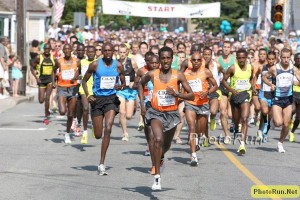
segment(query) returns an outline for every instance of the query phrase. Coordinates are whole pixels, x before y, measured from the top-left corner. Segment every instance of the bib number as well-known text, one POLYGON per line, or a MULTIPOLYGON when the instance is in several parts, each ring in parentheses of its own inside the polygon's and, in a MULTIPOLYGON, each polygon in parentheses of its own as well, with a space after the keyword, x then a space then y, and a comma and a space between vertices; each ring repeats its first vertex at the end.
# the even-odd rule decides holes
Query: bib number
POLYGON ((110 76, 102 76, 100 82, 100 89, 114 89, 116 82, 116 77, 110 76))
POLYGON ((196 80, 192 80, 188 81, 189 84, 193 92, 198 92, 202 91, 202 81, 199 79, 194 79, 196 80))
POLYGON ((71 70, 63 70, 62 73, 62 79, 65 80, 69 80, 73 79, 75 74, 74 69, 69 69, 71 70))
POLYGON ((236 90, 243 90, 244 91, 249 89, 249 80, 236 80, 236 90))
POLYGON ((46 75, 52 75, 52 69, 53 71, 52 66, 43 66, 43 73, 41 74, 46 75))
POLYGON ((166 90, 161 90, 157 92, 158 104, 158 106, 170 106, 175 105, 175 97, 174 97, 171 95, 167 94, 166 90))
POLYGON ((130 76, 125 76, 125 80, 126 86, 129 86, 130 84, 130 76))

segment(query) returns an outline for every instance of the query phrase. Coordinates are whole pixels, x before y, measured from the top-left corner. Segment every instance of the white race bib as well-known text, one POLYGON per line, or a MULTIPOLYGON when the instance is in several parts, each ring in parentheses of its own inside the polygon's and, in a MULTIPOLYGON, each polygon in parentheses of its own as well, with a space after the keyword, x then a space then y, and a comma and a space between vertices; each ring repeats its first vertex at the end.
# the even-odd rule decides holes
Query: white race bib
POLYGON ((189 80, 188 82, 193 92, 198 92, 202 91, 202 81, 200 79, 197 79, 193 80, 189 80))
POLYGON ((285 77, 287 76, 279 76, 281 77, 277 77, 277 83, 279 83, 275 85, 277 86, 278 84, 278 87, 290 87, 293 83, 293 76, 285 77))
POLYGON ((271 92, 271 87, 268 85, 264 83, 263 86, 263 91, 267 92, 271 92))
POLYGON ((81 75, 84 76, 88 69, 89 65, 85 66, 86 65, 82 66, 81 67, 81 75))
POLYGON ((249 88, 249 80, 236 80, 236 90, 248 90, 249 88))
POLYGON ((166 90, 159 90, 158 92, 157 90, 158 106, 170 106, 175 105, 175 97, 174 97, 171 95, 167 94, 166 90))
POLYGON ((100 89, 114 89, 116 82, 116 77, 114 76, 102 76, 100 82, 100 89))
POLYGON ((62 70, 62 79, 65 80, 70 80, 74 78, 75 73, 74 69, 69 69, 71 70, 62 70))
POLYGON ((126 86, 129 86, 130 84, 130 76, 125 76, 125 80, 126 86))

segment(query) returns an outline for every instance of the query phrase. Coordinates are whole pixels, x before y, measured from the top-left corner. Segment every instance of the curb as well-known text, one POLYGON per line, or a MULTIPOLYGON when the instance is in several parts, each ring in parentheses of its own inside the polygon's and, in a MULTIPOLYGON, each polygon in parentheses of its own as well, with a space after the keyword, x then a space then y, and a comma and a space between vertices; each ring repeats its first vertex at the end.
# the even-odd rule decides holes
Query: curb
POLYGON ((26 102, 30 102, 34 100, 34 95, 30 95, 26 96, 20 96, 19 98, 15 98, 11 97, 4 100, 1 100, 0 105, 1 105, 0 108, 0 113, 2 113, 12 108, 21 103, 26 102))

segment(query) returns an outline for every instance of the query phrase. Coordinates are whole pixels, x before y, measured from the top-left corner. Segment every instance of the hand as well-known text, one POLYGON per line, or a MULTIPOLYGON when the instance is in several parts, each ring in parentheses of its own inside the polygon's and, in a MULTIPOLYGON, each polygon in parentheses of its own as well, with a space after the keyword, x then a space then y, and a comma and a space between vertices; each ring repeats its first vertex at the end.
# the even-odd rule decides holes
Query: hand
POLYGON ((201 99, 205 98, 207 96, 207 92, 200 92, 199 96, 200 98, 201 99))
POLYGON ((253 95, 257 95, 257 91, 255 87, 252 91, 253 95))
POLYGON ((55 89, 56 87, 56 83, 52 83, 52 88, 55 89))
POLYGON ((232 94, 234 95, 238 95, 240 93, 238 91, 234 90, 233 90, 232 94))
POLYGON ((141 115, 144 116, 145 116, 146 112, 145 106, 143 104, 141 107, 141 115))
POLYGON ((41 82, 41 81, 38 77, 36 80, 39 85, 41 82))
POLYGON ((167 86, 166 90, 167 94, 174 96, 176 96, 176 92, 175 91, 172 87, 168 86, 167 86))
POLYGON ((71 85, 72 84, 74 83, 74 79, 73 77, 70 81, 71 85))
POLYGON ((92 104, 96 102, 96 98, 92 95, 89 95, 91 96, 87 96, 89 97, 87 98, 90 103, 92 104))
POLYGON ((118 90, 122 90, 123 88, 123 86, 121 85, 115 85, 115 89, 118 90))
POLYGON ((273 83, 271 86, 271 91, 275 91, 276 87, 273 83))

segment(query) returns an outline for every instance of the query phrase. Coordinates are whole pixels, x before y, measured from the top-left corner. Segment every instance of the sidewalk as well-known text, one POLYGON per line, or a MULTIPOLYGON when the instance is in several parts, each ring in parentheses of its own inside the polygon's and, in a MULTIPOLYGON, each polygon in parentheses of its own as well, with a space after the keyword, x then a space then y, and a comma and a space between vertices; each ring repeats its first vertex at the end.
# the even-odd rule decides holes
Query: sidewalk
POLYGON ((2 113, 12 108, 18 104, 22 103, 23 102, 33 101, 34 100, 34 96, 37 96, 38 92, 38 88, 34 88, 26 86, 26 96, 13 97, 11 96, 8 98, 4 99, 0 99, 0 113, 2 113))

